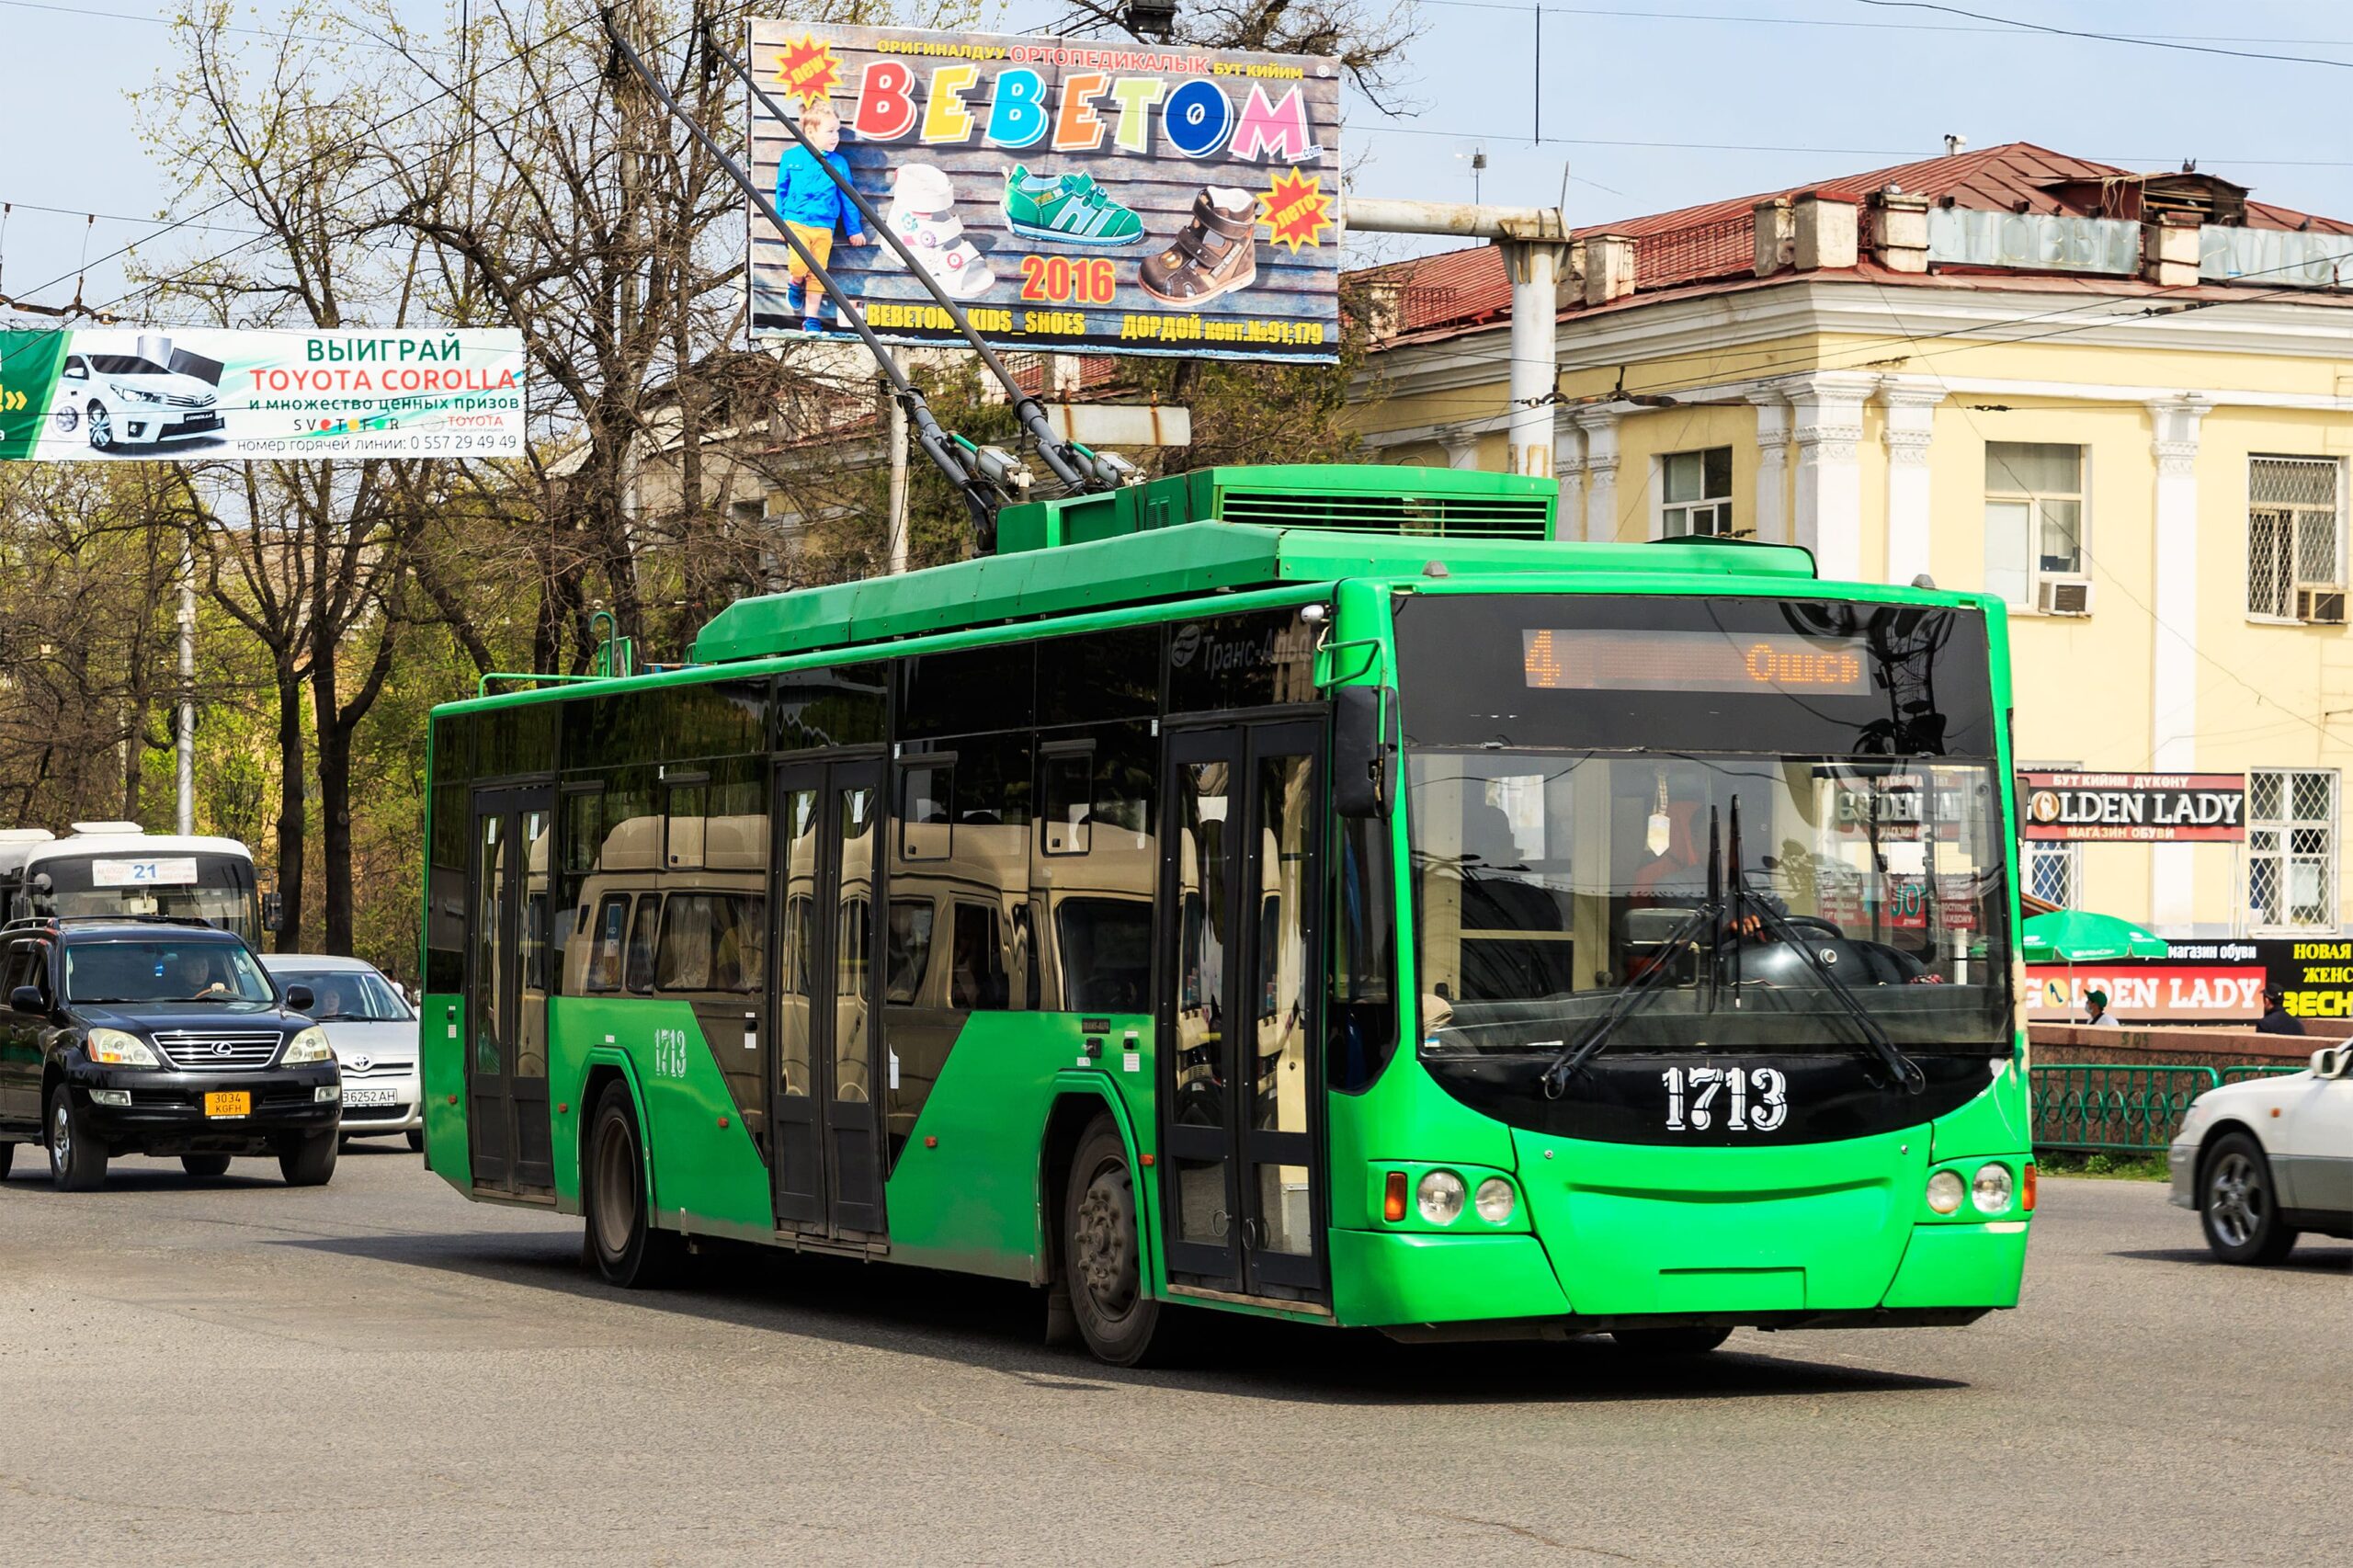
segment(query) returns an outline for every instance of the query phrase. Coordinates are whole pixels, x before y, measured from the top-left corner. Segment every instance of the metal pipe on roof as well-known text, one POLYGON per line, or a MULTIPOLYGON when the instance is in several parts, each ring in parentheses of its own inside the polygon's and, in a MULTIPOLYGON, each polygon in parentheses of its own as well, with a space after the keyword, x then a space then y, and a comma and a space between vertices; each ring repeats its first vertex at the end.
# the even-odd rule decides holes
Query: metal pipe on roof
POLYGON ((1563 210, 1347 197, 1343 205, 1345 225, 1358 231, 1484 238, 1499 244, 1513 288, 1508 375, 1506 472, 1543 478, 1553 477, 1559 284, 1571 236, 1563 210))

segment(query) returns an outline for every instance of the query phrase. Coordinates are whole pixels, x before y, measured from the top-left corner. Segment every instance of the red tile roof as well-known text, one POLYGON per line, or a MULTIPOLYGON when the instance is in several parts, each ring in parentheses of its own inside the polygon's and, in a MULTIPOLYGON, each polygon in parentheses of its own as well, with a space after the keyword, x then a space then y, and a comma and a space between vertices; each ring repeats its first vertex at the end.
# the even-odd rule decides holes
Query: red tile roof
MULTIPOLYGON (((1706 280, 1752 280, 1754 207, 1760 201, 1813 191, 1855 199, 1888 186, 1967 209, 2096 215, 2084 188, 2135 172, 2068 156, 2030 143, 2015 142, 1631 219, 1580 227, 1575 235, 1618 234, 1637 240, 1637 293, 1680 290, 1706 280)), ((1507 318, 1511 293, 1497 247, 1488 244, 1363 269, 1357 279, 1402 282, 1395 334, 1399 338, 1442 336, 1507 318)), ((2353 233, 2353 223, 2249 200, 2244 221, 2248 228, 2353 233)), ((1887 272, 1866 260, 1857 270, 1886 282, 2012 286, 2023 279, 2016 273, 1932 276, 1887 272)), ((2099 287, 2112 290, 2131 280, 2103 278, 2099 287)))

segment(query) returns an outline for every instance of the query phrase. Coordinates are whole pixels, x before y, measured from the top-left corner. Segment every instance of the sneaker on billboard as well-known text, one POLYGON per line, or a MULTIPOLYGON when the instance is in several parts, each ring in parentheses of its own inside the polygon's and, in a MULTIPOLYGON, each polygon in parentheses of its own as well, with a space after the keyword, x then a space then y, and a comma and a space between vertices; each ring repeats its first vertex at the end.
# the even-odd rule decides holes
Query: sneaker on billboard
POLYGON ((1028 239, 1094 246, 1125 245, 1143 238, 1143 224, 1135 213, 1105 195, 1089 174, 1080 173, 1051 176, 1032 174, 1023 165, 1016 165, 1007 175, 1002 209, 1013 232, 1028 239))
MULTIPOLYGON (((965 301, 978 296, 995 283, 995 275, 953 213, 954 197, 949 176, 932 165, 912 164, 898 169, 893 176, 893 197, 884 221, 931 277, 953 298, 965 301)), ((878 267, 904 268, 894 246, 881 245, 878 267)))

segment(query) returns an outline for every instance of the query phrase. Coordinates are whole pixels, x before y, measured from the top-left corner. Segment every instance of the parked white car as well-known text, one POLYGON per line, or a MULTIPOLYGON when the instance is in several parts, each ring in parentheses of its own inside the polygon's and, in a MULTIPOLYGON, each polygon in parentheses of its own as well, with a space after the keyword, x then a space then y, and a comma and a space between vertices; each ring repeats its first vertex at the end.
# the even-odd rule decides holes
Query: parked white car
POLYGON ((308 1013, 324 1030, 340 1065, 343 1086, 341 1133, 346 1138, 405 1133, 411 1150, 423 1149, 417 1016, 399 989, 372 966, 353 957, 280 953, 263 955, 262 962, 281 987, 306 985, 313 995, 308 1013))
POLYGON ((2336 1045, 2313 1051, 2310 1070, 2231 1084, 2204 1093, 2192 1103, 2171 1150, 2171 1202, 2199 1211, 2211 1251, 2226 1263, 2264 1265, 2284 1258, 2302 1231, 2353 1239, 2353 1045, 2336 1045))
POLYGON ((216 433, 222 428, 217 388, 197 377, 180 373, 137 355, 74 352, 67 355, 59 373, 51 419, 61 433, 83 429, 93 451, 107 452, 127 445, 151 446, 160 441, 216 433))

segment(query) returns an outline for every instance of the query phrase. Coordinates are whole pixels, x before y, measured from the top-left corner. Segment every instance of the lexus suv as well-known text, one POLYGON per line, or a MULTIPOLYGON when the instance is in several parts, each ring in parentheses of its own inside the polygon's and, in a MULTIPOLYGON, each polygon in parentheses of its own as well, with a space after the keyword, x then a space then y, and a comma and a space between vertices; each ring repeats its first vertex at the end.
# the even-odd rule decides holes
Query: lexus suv
POLYGON ((342 1076, 326 1034, 301 1011, 313 1001, 304 986, 278 987, 241 937, 189 919, 104 917, 21 920, 0 928, 0 1175, 6 1175, 18 1141, 40 1140, 48 1149, 52 1180, 61 1190, 88 1190, 102 1184, 112 1153, 177 1156, 190 1176, 218 1176, 236 1155, 275 1155, 289 1186, 319 1186, 331 1179, 337 1155, 342 1076))

